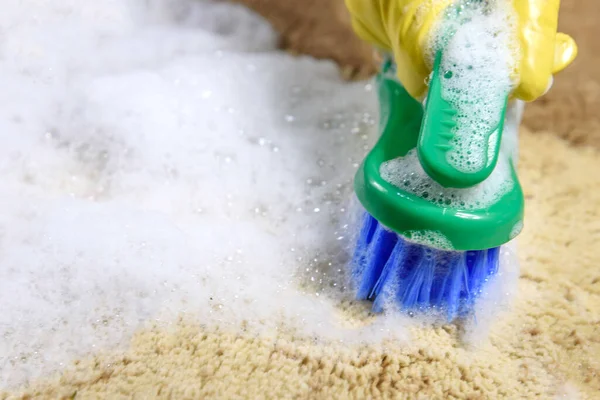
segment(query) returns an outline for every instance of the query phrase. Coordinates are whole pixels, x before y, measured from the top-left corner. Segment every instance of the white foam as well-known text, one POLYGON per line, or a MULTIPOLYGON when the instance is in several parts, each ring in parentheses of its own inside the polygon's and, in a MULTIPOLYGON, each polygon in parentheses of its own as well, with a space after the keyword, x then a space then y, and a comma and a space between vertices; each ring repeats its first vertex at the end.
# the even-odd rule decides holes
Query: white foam
POLYGON ((420 197, 440 207, 447 207, 456 209, 473 210, 487 208, 496 202, 514 187, 514 183, 511 178, 510 164, 506 157, 500 156, 497 164, 490 177, 476 186, 464 189, 445 188, 430 178, 420 164, 416 149, 412 149, 406 156, 397 158, 383 163, 380 168, 382 178, 396 187, 420 197))
POLYGON ((572 382, 566 381, 568 382, 562 382, 559 386, 557 392, 554 397, 555 400, 578 400, 582 399, 582 396, 580 390, 576 384, 572 382))
POLYGON ((407 232, 407 236, 409 237, 410 241, 419 244, 434 248, 442 249, 447 250, 452 250, 454 249, 451 241, 444 235, 438 231, 431 231, 424 230, 420 231, 411 231, 407 232))
POLYGON ((521 232, 524 226, 523 221, 520 221, 516 223, 511 230, 509 238, 512 239, 518 236, 521 232))
POLYGON ((145 321, 173 321, 181 311, 206 324, 234 327, 246 320, 249 327, 276 330, 283 321, 307 335, 344 340, 377 340, 383 336, 402 336, 404 331, 378 321, 368 329, 348 328, 339 316, 339 299, 324 296, 325 289, 342 286, 345 240, 336 223, 345 216, 344 201, 352 195, 351 180, 375 133, 377 103, 371 85, 342 83, 335 64, 291 57, 277 50, 277 38, 267 23, 240 6, 196 0, 150 1, 143 0, 75 1, 5 0, 0 19, 0 249, 0 387, 18 384, 54 369, 79 355, 124 343, 145 321))
POLYGON ((352 196, 352 177, 377 133, 376 97, 371 85, 342 83, 333 63, 293 58, 276 50, 277 38, 268 25, 245 9, 222 2, 195 0, 65 0, 4 0, 0 18, 0 254, 0 387, 12 386, 51 371, 88 352, 127 343, 133 331, 148 321, 172 322, 180 312, 204 324, 234 327, 245 321, 253 329, 277 330, 282 322, 316 338, 378 342, 385 337, 405 338, 407 321, 400 316, 380 317, 366 327, 349 327, 337 304, 350 295, 343 290, 347 243, 358 227, 343 224, 350 213, 345 201, 352 196))
POLYGON ((499 257, 499 266, 497 275, 484 286, 479 298, 474 308, 474 317, 466 321, 463 340, 467 345, 476 347, 489 340, 489 332, 494 323, 499 320, 504 312, 508 312, 512 308, 515 295, 518 288, 518 282, 520 266, 518 259, 517 244, 514 240, 500 248, 499 257))
POLYGON ((518 59, 517 47, 513 32, 514 20, 512 10, 505 1, 490 2, 475 2, 465 1, 466 5, 460 17, 443 24, 438 29, 432 43, 434 50, 443 47, 444 51, 441 63, 443 73, 442 82, 442 95, 458 112, 455 118, 457 124, 452 131, 454 135, 450 142, 453 147, 447 154, 447 161, 460 171, 469 172, 478 171, 490 164, 492 152, 495 151, 493 138, 497 138, 497 128, 506 98, 514 84, 511 78, 511 73, 518 59), (455 30, 454 35, 445 43, 442 39, 447 29, 455 30))

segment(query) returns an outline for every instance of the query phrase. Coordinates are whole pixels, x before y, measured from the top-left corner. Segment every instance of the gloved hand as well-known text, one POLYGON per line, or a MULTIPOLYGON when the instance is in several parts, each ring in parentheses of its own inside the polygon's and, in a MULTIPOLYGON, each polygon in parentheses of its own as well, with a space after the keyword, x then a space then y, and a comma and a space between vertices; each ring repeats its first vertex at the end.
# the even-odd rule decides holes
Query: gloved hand
MULTIPOLYGON (((427 87, 424 80, 431 74, 432 60, 427 60, 426 53, 433 29, 442 16, 446 8, 452 4, 455 0, 345 0, 352 17, 353 28, 360 37, 386 52, 393 54, 397 66, 398 78, 412 97, 420 99, 426 94, 427 87)), ((558 16, 560 0, 506 0, 511 2, 518 17, 517 31, 520 47, 520 62, 515 68, 518 84, 513 93, 513 97, 526 101, 532 101, 543 95, 550 87, 553 75, 568 66, 577 55, 577 47, 573 39, 565 34, 557 33, 558 16)))

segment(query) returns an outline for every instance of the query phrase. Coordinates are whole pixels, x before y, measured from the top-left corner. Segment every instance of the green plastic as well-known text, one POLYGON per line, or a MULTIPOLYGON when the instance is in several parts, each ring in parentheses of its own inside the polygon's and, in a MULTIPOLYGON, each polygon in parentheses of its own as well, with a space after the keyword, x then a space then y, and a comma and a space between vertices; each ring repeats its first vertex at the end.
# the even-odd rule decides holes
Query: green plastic
POLYGON ((390 72, 392 65, 389 61, 376 78, 380 107, 380 138, 358 169, 354 183, 355 191, 360 202, 371 215, 387 228, 410 239, 413 233, 434 232, 444 235, 450 242, 453 249, 459 251, 482 250, 496 247, 506 243, 516 236, 522 225, 524 205, 523 193, 512 160, 508 160, 512 171, 513 189, 487 208, 474 210, 457 209, 433 203, 401 189, 385 181, 380 174, 380 166, 385 162, 405 155, 418 144, 424 112, 422 105, 411 97, 390 72))
POLYGON ((442 97, 442 83, 443 75, 452 76, 452 71, 446 71, 442 74, 440 67, 442 55, 439 51, 435 60, 434 67, 427 98, 425 113, 417 146, 417 152, 423 168, 431 178, 444 187, 457 188, 468 188, 476 185, 488 178, 496 166, 500 149, 500 145, 505 117, 508 104, 508 93, 502 109, 498 110, 499 124, 487 133, 487 137, 496 142, 485 141, 487 145, 483 150, 483 156, 488 162, 479 170, 467 173, 456 169, 448 160, 447 153, 453 149, 451 140, 454 136, 453 129, 457 124, 454 118, 458 112, 452 105, 442 97))

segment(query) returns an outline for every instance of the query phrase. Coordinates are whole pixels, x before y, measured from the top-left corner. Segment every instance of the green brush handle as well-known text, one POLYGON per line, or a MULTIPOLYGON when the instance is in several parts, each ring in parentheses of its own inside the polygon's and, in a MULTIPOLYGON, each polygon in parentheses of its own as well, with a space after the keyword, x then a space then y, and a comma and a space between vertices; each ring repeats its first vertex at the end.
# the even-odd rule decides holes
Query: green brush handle
POLYGON ((488 161, 479 170, 471 172, 460 171, 448 161, 448 152, 452 151, 454 147, 452 141, 454 137, 453 129, 457 126, 456 118, 457 110, 447 101, 442 97, 442 78, 441 63, 442 53, 438 52, 435 61, 422 123, 417 147, 417 151, 422 167, 430 177, 444 187, 459 188, 465 188, 475 186, 488 178, 496 166, 500 149, 504 121, 508 103, 508 95, 502 109, 498 110, 500 123, 486 134, 489 139, 480 150, 480 157, 488 161))
POLYGON ((354 187, 358 199, 368 212, 384 226, 410 239, 414 232, 431 231, 441 232, 452 244, 453 249, 459 251, 488 249, 507 243, 521 231, 524 207, 524 198, 512 160, 509 159, 513 189, 500 198, 497 202, 485 208, 472 210, 448 207, 433 203, 408 192, 389 183, 380 175, 380 167, 385 162, 405 155, 417 146, 423 118, 423 106, 412 98, 395 78, 394 65, 387 59, 382 71, 376 78, 380 107, 380 138, 360 166, 355 178, 354 187))

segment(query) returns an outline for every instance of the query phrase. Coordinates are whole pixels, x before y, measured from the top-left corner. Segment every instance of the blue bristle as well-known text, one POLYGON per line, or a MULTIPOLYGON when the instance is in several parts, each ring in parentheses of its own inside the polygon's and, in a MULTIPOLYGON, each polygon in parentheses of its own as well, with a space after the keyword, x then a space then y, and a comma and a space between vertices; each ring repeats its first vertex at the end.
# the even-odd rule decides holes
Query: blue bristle
POLYGON ((472 310, 485 285, 498 272, 499 256, 499 247, 487 250, 461 252, 436 249, 407 241, 397 234, 384 228, 375 218, 366 212, 358 239, 352 263, 352 276, 357 290, 356 297, 361 300, 372 300, 374 312, 381 312, 386 303, 392 302, 405 312, 425 311, 433 309, 445 312, 449 320, 469 314, 472 310))

